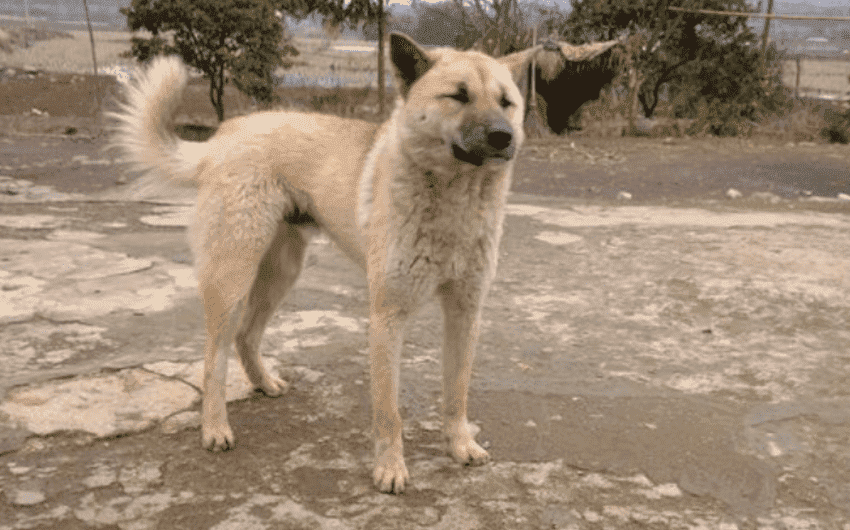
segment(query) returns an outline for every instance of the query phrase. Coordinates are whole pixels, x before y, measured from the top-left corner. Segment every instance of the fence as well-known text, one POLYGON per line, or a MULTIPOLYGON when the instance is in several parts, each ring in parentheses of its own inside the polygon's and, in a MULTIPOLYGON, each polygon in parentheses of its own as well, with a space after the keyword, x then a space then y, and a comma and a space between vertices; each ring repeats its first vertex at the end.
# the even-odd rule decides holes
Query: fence
POLYGON ((850 58, 844 59, 799 56, 782 61, 782 80, 785 85, 793 89, 796 97, 846 102, 850 101, 850 58))
MULTIPOLYGON (((793 89, 795 96, 835 101, 850 102, 850 50, 833 50, 831 46, 818 42, 811 42, 804 46, 796 46, 785 51, 791 58, 782 62, 782 80, 785 85, 793 89), (833 58, 825 57, 823 51, 829 51, 833 58), (818 50, 812 47, 830 48, 818 50)), ((771 20, 822 21, 829 22, 850 22, 850 17, 793 15, 782 15, 769 12, 764 13, 722 11, 669 7, 669 11, 753 18, 771 20)), ((768 26, 766 24, 763 36, 764 42, 769 42, 768 26)), ((768 11, 772 10, 773 2, 769 3, 768 11)))

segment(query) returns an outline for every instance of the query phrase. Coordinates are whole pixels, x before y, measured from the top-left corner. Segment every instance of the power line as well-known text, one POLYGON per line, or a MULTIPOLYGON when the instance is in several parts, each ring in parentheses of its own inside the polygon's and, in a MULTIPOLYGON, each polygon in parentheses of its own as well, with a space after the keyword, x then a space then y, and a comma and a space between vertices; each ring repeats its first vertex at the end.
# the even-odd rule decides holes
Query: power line
POLYGON ((782 15, 746 12, 721 11, 702 9, 689 9, 670 6, 667 10, 688 13, 695 13, 712 15, 733 16, 787 20, 805 20, 814 21, 818 20, 825 21, 850 22, 850 17, 828 17, 814 16, 792 15, 782 15))

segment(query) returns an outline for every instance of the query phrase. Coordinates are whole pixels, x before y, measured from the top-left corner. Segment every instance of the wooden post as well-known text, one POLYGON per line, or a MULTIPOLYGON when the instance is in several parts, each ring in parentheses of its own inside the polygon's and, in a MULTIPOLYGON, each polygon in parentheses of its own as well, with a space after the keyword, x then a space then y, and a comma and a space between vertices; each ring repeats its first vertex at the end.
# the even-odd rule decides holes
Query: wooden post
POLYGON ((766 49, 768 44, 769 36, 769 31, 771 18, 769 15, 773 14, 773 10, 774 0, 768 0, 767 11, 767 17, 765 17, 765 21, 763 33, 762 37, 763 45, 763 55, 766 54, 766 49))
POLYGON ((771 18, 770 16, 773 12, 773 8, 774 0, 768 0, 767 11, 767 16, 765 20, 764 28, 762 38, 762 44, 763 52, 762 56, 763 62, 763 66, 766 67, 767 63, 767 49, 769 38, 769 31, 771 18))
POLYGON ((642 76, 638 69, 638 65, 637 56, 640 51, 642 43, 638 37, 632 36, 626 46, 626 66, 628 73, 628 108, 626 109, 627 115, 627 130, 626 134, 630 136, 634 135, 637 129, 638 96, 640 87, 642 82, 642 76))
MULTIPOLYGON (((534 113, 538 112, 537 108, 536 87, 536 55, 533 55, 531 65, 531 87, 530 104, 534 113)), ((532 30, 532 40, 531 47, 534 48, 537 42, 537 26, 535 25, 532 30)))
POLYGON ((385 97, 384 46, 384 17, 383 4, 384 0, 378 0, 378 70, 377 75, 379 104, 378 109, 379 116, 383 118, 385 110, 385 97))
POLYGON ((83 0, 88 30, 90 38, 94 72, 95 93, 97 104, 97 118, 100 114, 101 110, 101 104, 100 85, 98 75, 98 70, 93 32, 87 5, 87 0, 83 0))
POLYGON ((635 135, 637 128, 638 94, 639 86, 637 69, 635 65, 635 61, 633 59, 629 61, 629 97, 628 120, 628 135, 635 135))
POLYGON ((797 98, 799 97, 799 91, 801 75, 801 58, 798 54, 795 61, 796 65, 795 80, 794 97, 797 98))
POLYGON ((26 28, 24 32, 24 48, 29 48, 29 43, 28 41, 29 37, 29 30, 32 26, 31 21, 29 7, 29 0, 25 0, 25 12, 26 28))

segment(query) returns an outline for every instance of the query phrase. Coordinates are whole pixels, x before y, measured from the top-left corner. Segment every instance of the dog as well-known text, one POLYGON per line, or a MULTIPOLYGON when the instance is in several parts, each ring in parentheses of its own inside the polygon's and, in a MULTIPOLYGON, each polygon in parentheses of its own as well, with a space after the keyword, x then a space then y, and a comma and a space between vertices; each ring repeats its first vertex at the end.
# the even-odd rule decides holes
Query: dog
POLYGON ((187 68, 176 58, 157 58, 126 87, 125 100, 116 114, 112 144, 122 149, 127 162, 149 173, 142 179, 173 180, 197 187, 197 205, 189 234, 205 316, 202 445, 211 450, 228 450, 235 445, 225 406, 226 354, 233 342, 250 383, 269 396, 280 396, 287 384, 262 365, 258 349, 266 323, 300 273, 310 235, 317 229, 324 231, 346 255, 366 271, 369 294, 369 349, 375 450, 374 483, 381 492, 402 493, 410 479, 403 457, 402 422, 398 408, 400 354, 405 323, 428 296, 438 296, 444 315, 443 374, 444 429, 450 455, 458 462, 475 466, 489 461, 488 452, 475 441, 467 419, 467 396, 484 300, 496 272, 505 206, 515 158, 523 142, 524 98, 517 83, 526 76, 530 59, 541 47, 496 59, 478 52, 423 48, 407 36, 394 32, 389 39, 389 53, 399 98, 389 120, 381 125, 315 113, 267 111, 226 120, 209 140, 200 144, 176 139, 171 119, 187 84, 187 68))

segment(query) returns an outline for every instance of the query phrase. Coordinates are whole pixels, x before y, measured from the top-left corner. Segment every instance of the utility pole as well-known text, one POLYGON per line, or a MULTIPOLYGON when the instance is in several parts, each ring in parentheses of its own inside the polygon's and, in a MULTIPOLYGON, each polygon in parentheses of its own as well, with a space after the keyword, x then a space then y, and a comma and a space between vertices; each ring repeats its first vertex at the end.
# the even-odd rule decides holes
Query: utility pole
POLYGON ((767 9, 767 16, 765 20, 764 28, 762 37, 763 51, 763 56, 766 55, 766 51, 768 43, 769 37, 769 32, 771 17, 773 10, 774 0, 768 0, 767 9))
POLYGON ((383 6, 384 0, 378 0, 378 70, 377 74, 378 80, 378 96, 379 100, 378 111, 380 117, 383 118, 384 114, 385 97, 384 48, 384 13, 383 6))
POLYGON ((94 72, 95 93, 97 104, 97 116, 100 117, 101 107, 100 85, 98 75, 98 71, 93 31, 90 19, 89 12, 87 5, 87 0, 83 0, 87 24, 89 34, 90 38, 94 72))
POLYGON ((29 4, 29 0, 25 0, 25 11, 26 29, 24 32, 24 49, 29 47, 28 39, 29 35, 29 30, 32 26, 30 17, 29 4))

